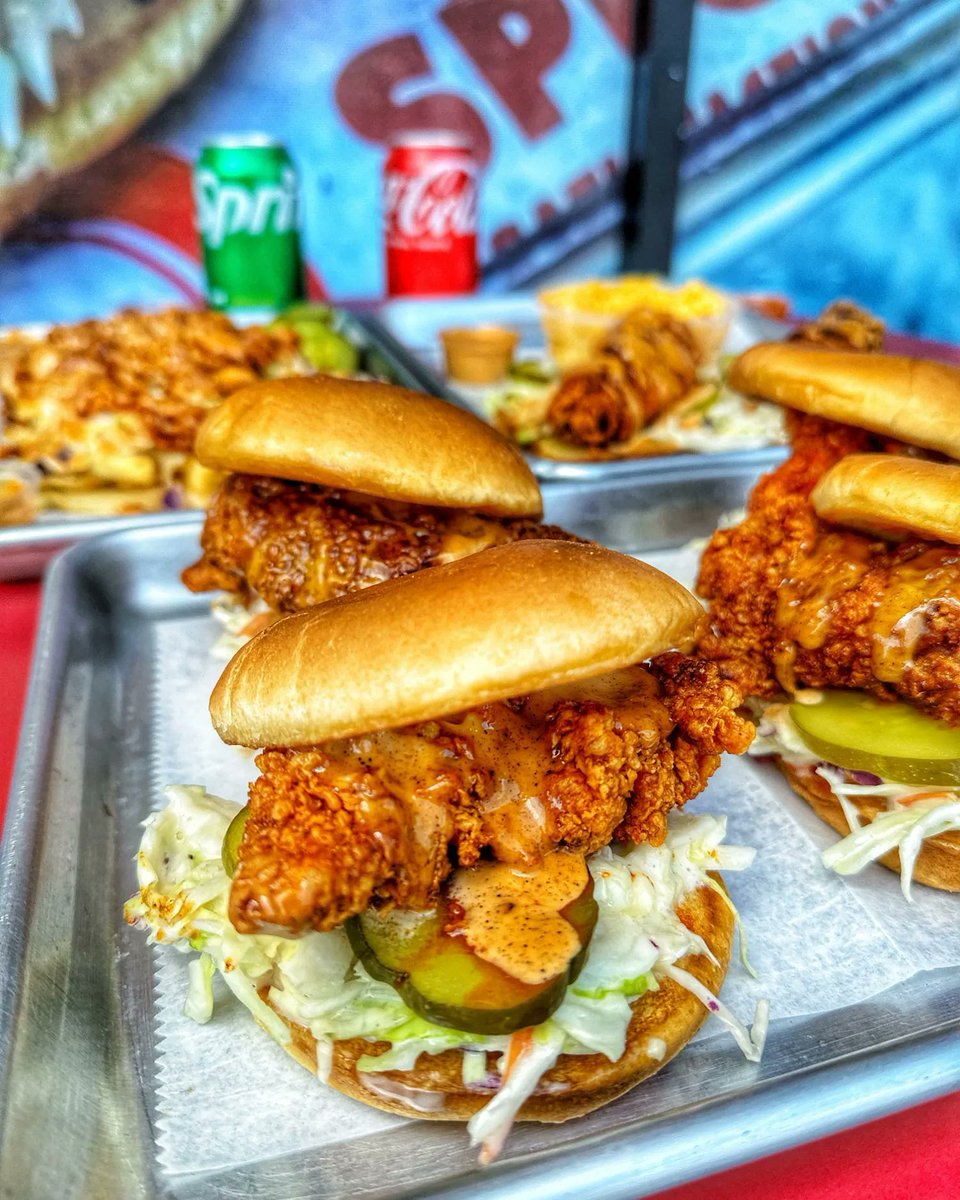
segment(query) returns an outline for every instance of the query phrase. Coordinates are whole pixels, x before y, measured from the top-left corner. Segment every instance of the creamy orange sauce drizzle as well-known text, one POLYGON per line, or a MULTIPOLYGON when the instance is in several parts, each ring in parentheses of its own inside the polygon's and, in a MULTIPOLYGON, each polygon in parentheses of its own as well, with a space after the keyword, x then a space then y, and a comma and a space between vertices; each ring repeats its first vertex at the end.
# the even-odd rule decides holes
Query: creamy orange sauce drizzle
POLYGON ((501 863, 485 863, 455 873, 449 886, 449 897, 463 907, 464 915, 460 929, 475 954, 525 983, 538 985, 562 973, 581 947, 575 928, 561 915, 561 910, 578 898, 588 883, 588 872, 583 856, 557 850, 547 855, 539 868, 524 871, 501 863))
MULTIPOLYGON (((882 594, 872 602, 863 622, 870 642, 872 672, 880 682, 898 684, 914 662, 916 649, 929 627, 929 615, 942 604, 960 607, 960 553, 953 547, 933 547, 891 569, 882 594)), ((872 542, 865 537, 840 532, 827 534, 817 544, 817 553, 800 561, 778 591, 775 621, 784 636, 773 653, 774 667, 778 681, 788 691, 796 690, 793 669, 798 649, 815 650, 827 643, 839 600, 862 580, 871 566, 872 542)))
POLYGON ((864 539, 839 533, 826 535, 818 544, 816 555, 805 558, 794 567, 792 575, 782 583, 777 596, 776 623, 793 642, 805 649, 817 649, 826 642, 833 610, 833 599, 854 587, 867 571, 870 557, 870 543, 864 539))
POLYGON ((466 765, 473 781, 475 795, 481 798, 483 840, 500 862, 530 866, 538 864, 558 842, 553 829, 550 782, 551 754, 546 717, 560 700, 594 701, 614 707, 623 721, 635 726, 639 742, 654 744, 669 734, 674 725, 663 705, 649 702, 659 694, 656 680, 641 667, 632 667, 589 680, 532 694, 517 702, 497 702, 433 722, 326 744, 325 751, 349 770, 358 764, 377 771, 408 810, 414 847, 436 847, 436 830, 452 837, 456 791, 466 765))
POLYGON ((872 667, 877 678, 886 683, 897 683, 912 664, 917 646, 928 630, 930 613, 943 603, 956 608, 960 618, 960 584, 957 567, 960 562, 960 553, 945 548, 927 551, 901 567, 891 576, 890 583, 874 612, 872 622, 872 667))
POLYGON ((531 711, 536 706, 526 705, 522 712, 501 703, 467 713, 455 721, 441 721, 441 728, 462 738, 485 783, 485 798, 482 805, 484 834, 499 860, 512 863, 528 863, 538 861, 554 843, 545 802, 547 770, 550 762, 544 723, 545 711, 531 711))

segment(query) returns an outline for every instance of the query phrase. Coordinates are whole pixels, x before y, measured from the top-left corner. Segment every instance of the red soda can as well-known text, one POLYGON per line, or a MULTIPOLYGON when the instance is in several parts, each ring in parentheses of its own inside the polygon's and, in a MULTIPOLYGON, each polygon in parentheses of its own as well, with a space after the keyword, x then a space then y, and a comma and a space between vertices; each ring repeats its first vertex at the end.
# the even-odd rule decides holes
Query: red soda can
POLYGON ((386 254, 387 293, 391 296, 466 293, 476 290, 477 276, 476 218, 477 210, 477 166, 469 143, 449 132, 416 132, 397 135, 391 143, 384 174, 384 223, 386 254))

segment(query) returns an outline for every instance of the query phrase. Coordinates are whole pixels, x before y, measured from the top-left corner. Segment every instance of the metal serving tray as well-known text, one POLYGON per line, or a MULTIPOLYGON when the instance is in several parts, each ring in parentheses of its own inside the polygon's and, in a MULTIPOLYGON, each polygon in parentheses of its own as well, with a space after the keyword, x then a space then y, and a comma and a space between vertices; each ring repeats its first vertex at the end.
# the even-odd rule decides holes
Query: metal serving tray
MULTIPOLYGON (((203 615, 208 601, 182 589, 176 574, 196 553, 199 518, 182 514, 163 524, 112 535, 69 550, 50 570, 0 863, 0 1195, 21 1199, 126 1200, 142 1197, 206 1200, 224 1196, 387 1200, 403 1196, 559 1200, 630 1200, 948 1092, 960 1086, 960 970, 926 971, 865 1001, 812 1018, 774 1019, 762 1064, 747 1064, 724 1037, 698 1040, 656 1077, 599 1112, 562 1126, 523 1125, 515 1129, 502 1161, 480 1171, 460 1125, 411 1122, 339 1143, 208 1172, 167 1174, 158 1166, 157 1053, 152 957, 142 934, 123 925, 120 905, 135 888, 133 862, 142 820, 156 801, 151 771, 156 683, 165 670, 158 647, 164 624, 203 615)), ((547 490, 547 518, 628 551, 681 543, 710 531, 721 514, 741 506, 756 473, 706 463, 684 482, 673 470, 628 484, 554 485, 547 490)), ((304 1105, 316 1087, 303 1075, 304 1105)))
MULTIPOLYGON (((50 514, 33 523, 0 528, 0 580, 26 579, 40 576, 50 560, 67 547, 107 533, 124 531, 137 527, 157 527, 175 523, 181 513, 153 512, 127 515, 84 518, 50 514)), ((352 313, 338 310, 336 327, 361 350, 363 370, 404 386, 423 389, 416 366, 411 372, 408 354, 397 358, 389 345, 381 346, 362 320, 352 313)))
MULTIPOLYGON (((536 296, 521 294, 388 301, 374 314, 361 318, 371 337, 381 346, 390 348, 396 360, 405 362, 408 372, 417 376, 419 387, 482 416, 476 397, 445 378, 439 339, 440 328, 493 324, 508 326, 520 333, 520 351, 529 354, 545 353, 545 343, 536 296)), ((693 453, 592 462, 573 462, 554 460, 526 451, 525 456, 535 474, 543 481, 596 481, 649 475, 666 462, 681 474, 704 456, 693 453)), ((734 352, 760 340, 780 340, 788 327, 746 309, 739 309, 727 345, 734 352)), ((781 445, 753 449, 719 451, 705 456, 734 470, 765 470, 782 461, 787 452, 781 445)))

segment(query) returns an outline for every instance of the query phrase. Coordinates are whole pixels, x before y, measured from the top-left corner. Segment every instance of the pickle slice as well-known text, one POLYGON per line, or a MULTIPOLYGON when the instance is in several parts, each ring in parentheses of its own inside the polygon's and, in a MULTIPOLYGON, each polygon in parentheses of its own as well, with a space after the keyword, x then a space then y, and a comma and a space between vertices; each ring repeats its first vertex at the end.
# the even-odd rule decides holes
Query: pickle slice
POLYGON ((231 821, 224 836, 221 853, 221 858, 225 873, 232 879, 237 869, 239 860, 238 853, 246 822, 249 816, 249 807, 245 805, 237 813, 231 821))
POLYGON ((881 701, 863 691, 825 691, 821 700, 814 704, 792 703, 790 715, 805 745, 823 760, 850 770, 866 771, 892 781, 913 785, 960 786, 960 729, 925 715, 907 703, 881 701))
POLYGON ((422 912, 399 909, 383 911, 369 909, 353 920, 359 925, 364 944, 375 956, 378 969, 369 971, 377 978, 392 982, 392 976, 407 973, 411 964, 425 948, 433 944, 442 933, 442 917, 437 910, 422 912))
POLYGON ((540 984, 527 984, 475 954, 462 936, 445 933, 446 903, 427 914, 396 910, 381 913, 371 909, 347 922, 345 926, 353 950, 371 975, 394 986, 410 1009, 436 1024, 482 1035, 501 1035, 544 1022, 561 1004, 566 988, 580 973, 599 910, 593 897, 590 877, 584 891, 560 912, 576 931, 579 948, 562 972, 540 984))

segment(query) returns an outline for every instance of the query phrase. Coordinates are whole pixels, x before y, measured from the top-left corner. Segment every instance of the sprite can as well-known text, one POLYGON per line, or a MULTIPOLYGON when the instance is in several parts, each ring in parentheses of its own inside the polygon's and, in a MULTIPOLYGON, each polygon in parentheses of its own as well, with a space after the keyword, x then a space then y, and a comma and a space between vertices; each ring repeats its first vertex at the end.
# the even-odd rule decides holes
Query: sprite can
POLYGON ((303 268, 300 248, 297 174, 286 148, 264 135, 220 138, 204 147, 194 175, 194 190, 206 278, 206 292, 211 308, 273 313, 304 297, 303 268))

